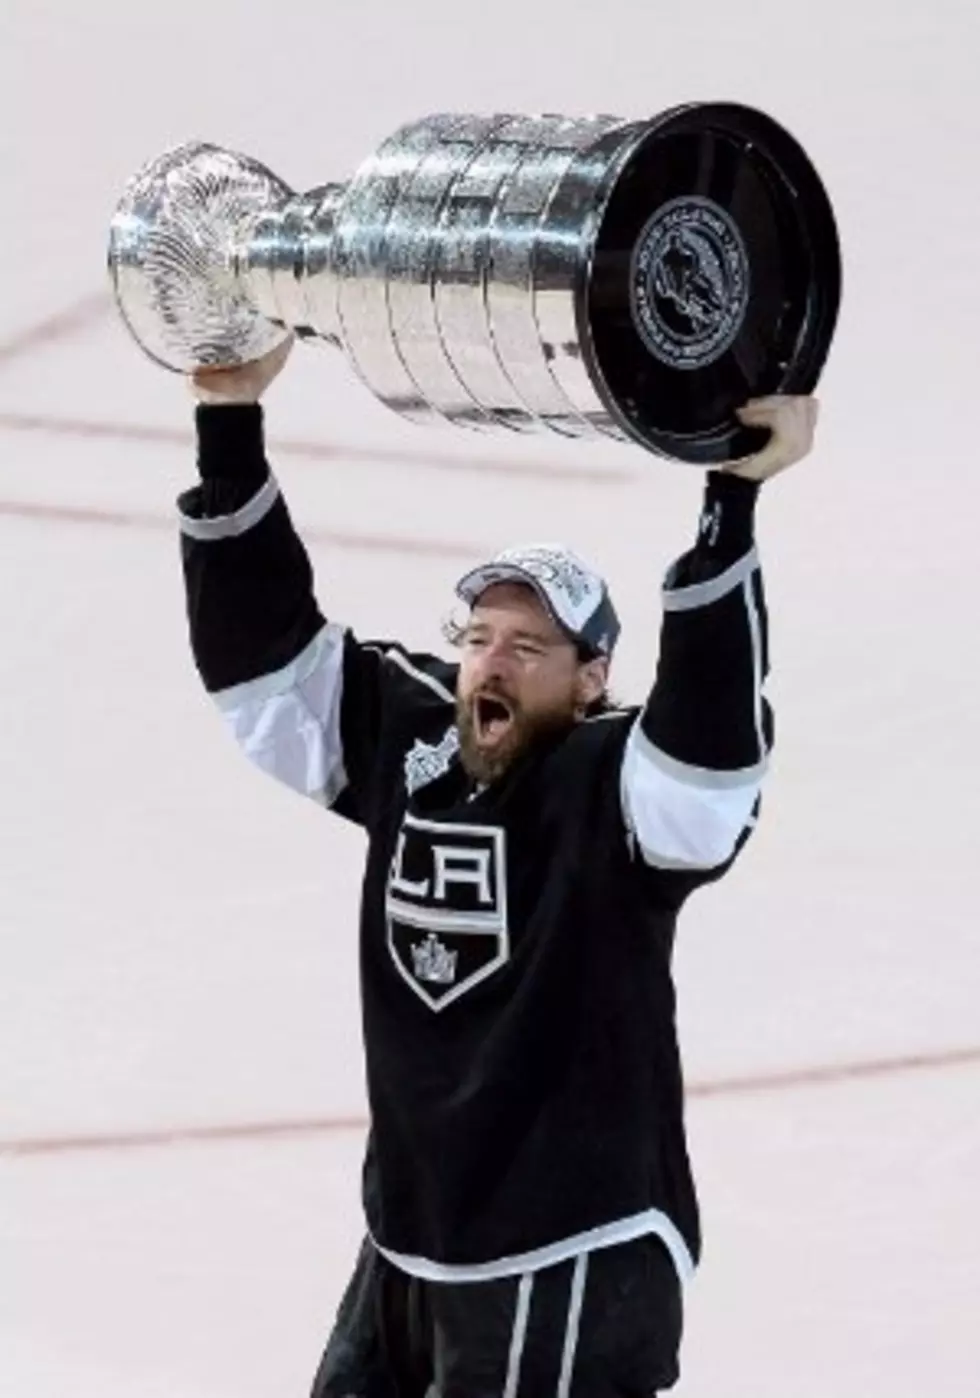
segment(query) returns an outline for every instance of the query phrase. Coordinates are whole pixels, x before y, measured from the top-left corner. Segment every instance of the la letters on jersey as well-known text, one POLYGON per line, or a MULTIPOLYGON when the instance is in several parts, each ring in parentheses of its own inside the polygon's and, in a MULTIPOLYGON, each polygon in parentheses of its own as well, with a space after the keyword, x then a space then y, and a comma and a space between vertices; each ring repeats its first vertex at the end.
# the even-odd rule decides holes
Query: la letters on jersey
POLYGON ((510 954, 506 902, 505 861, 505 833, 500 827, 427 821, 405 813, 386 885, 387 946, 397 970, 415 994, 433 1010, 440 1011, 506 964, 510 954))

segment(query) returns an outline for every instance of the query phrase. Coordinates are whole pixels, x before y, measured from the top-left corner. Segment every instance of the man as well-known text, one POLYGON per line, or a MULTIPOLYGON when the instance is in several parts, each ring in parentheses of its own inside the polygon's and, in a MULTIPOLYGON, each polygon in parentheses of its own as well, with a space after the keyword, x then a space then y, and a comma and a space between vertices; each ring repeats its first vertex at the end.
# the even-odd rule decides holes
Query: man
POLYGON ((758 484, 808 453, 817 416, 813 399, 770 398, 745 407, 743 422, 771 429, 768 445, 754 458, 708 475, 698 541, 668 572, 657 678, 642 709, 614 708, 605 694, 619 623, 605 582, 570 552, 551 545, 510 550, 465 575, 456 591, 468 608, 452 663, 386 643, 362 642, 317 609, 308 560, 264 456, 260 396, 285 363, 287 346, 251 366, 196 375, 200 484, 180 499, 191 636, 199 672, 239 743, 258 766, 367 831, 360 948, 364 1029, 371 1121, 362 1188, 369 1232, 315 1383, 316 1398, 601 1398, 652 1394, 676 1382, 682 1285, 700 1254, 697 1206, 686 1151, 670 963, 676 916, 690 892, 728 870, 755 823, 772 730, 762 686, 768 668, 763 587, 752 535, 758 484))

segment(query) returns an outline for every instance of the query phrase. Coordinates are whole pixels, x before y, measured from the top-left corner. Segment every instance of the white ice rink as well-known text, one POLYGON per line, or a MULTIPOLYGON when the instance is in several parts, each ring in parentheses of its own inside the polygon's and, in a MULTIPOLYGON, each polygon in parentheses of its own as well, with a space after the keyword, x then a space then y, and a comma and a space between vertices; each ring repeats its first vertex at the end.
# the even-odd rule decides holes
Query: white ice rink
MULTIPOLYGON (((828 183, 840 221, 847 283, 815 457, 766 490, 759 519, 772 616, 777 752, 762 826, 736 873, 686 908, 677 959, 692 1146, 704 1209, 706 1260, 690 1290, 680 1398, 971 1398, 980 1391, 980 954, 975 890, 980 851, 978 743, 978 364, 980 360, 980 13, 972 0, 741 0, 604 0, 293 4, 6 0, 0 32, 0 1384, 0 1398, 286 1398, 306 1394, 360 1230, 358 1183, 364 1102, 354 967, 360 836, 254 774, 232 748, 199 688, 187 652, 172 499, 192 478, 190 402, 181 383, 145 362, 108 307, 103 270, 106 225, 124 179, 165 145, 198 135, 255 154, 298 188, 346 176, 397 125, 434 110, 654 113, 679 101, 725 97, 764 107, 800 136, 828 183)), ((638 698, 653 668, 661 570, 692 538, 701 475, 630 448, 422 431, 386 412, 331 350, 300 347, 267 407, 276 467, 313 554, 324 608, 365 631, 434 647, 455 574, 482 550, 519 537, 563 537, 609 572, 626 627, 615 687, 638 698)))

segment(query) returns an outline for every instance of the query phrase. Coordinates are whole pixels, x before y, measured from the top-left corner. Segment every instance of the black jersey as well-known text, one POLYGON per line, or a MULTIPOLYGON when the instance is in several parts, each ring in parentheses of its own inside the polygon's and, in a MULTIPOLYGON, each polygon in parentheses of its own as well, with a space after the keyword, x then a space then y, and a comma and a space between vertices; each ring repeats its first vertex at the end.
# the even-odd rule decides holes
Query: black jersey
POLYGON ((363 1023, 371 1120, 362 1191, 369 1230, 379 1250, 402 1269, 434 1280, 511 1275, 650 1232, 661 1235, 683 1275, 694 1266, 700 1245, 696 1199, 685 1145, 682 1086, 670 965, 677 913, 691 891, 727 870, 755 822, 771 734, 770 714, 761 690, 767 667, 764 600, 751 523, 756 486, 711 472, 698 543, 667 574, 656 679, 644 707, 612 709, 540 744, 486 789, 475 790, 459 761, 454 702, 456 665, 391 642, 363 641, 318 610, 309 561, 265 458, 258 407, 199 409, 201 484, 180 498, 191 641, 203 681, 245 752, 264 770, 364 829, 368 838, 359 929, 363 1023))

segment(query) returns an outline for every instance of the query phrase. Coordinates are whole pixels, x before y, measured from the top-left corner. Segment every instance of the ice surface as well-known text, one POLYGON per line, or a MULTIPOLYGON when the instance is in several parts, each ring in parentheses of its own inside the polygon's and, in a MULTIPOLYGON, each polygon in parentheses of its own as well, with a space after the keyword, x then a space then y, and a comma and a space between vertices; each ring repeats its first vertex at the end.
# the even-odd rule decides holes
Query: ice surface
MULTIPOLYGON (((766 493, 759 517, 772 615, 778 750, 759 834, 734 875, 688 907, 677 961, 684 1054, 695 1085, 736 1080, 726 1093, 692 1097, 689 1123, 708 1236, 705 1263, 690 1292, 681 1398, 967 1397, 977 1391, 980 1282, 980 940, 974 903, 979 841, 976 372, 979 349, 977 16, 969 6, 745 5, 499 4, 483 9, 435 1, 301 7, 286 24, 260 5, 77 6, 8 0, 0 65, 4 214, 0 245, 0 1047, 0 1375, 2 1398, 272 1398, 306 1391, 359 1235, 357 1187, 364 1103, 353 948, 360 837, 253 774, 231 748, 198 687, 187 652, 173 523, 173 495, 191 478, 189 402, 179 381, 144 362, 105 305, 102 267, 107 222, 122 182, 148 157, 178 139, 209 138, 255 154, 297 187, 343 177, 400 123, 436 109, 651 113, 682 100, 727 97, 764 107, 796 131, 823 171, 840 218, 846 277, 844 315, 825 378, 819 451, 766 493), (331 1131, 17 1154, 33 1141, 354 1118, 331 1131), (844 1081, 738 1091, 743 1077, 914 1057, 938 1062, 844 1081), (941 1063, 955 1049, 974 1050, 973 1062, 941 1063)), ((455 574, 482 549, 518 539, 561 536, 609 572, 626 630, 615 683, 627 698, 643 692, 654 657, 659 572, 692 534, 699 475, 624 447, 422 432, 385 412, 332 351, 301 348, 268 403, 277 470, 311 547, 326 610, 366 631, 433 647, 455 574)))

